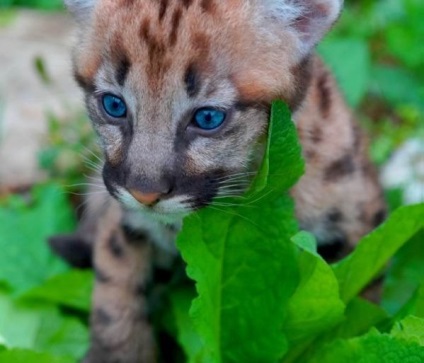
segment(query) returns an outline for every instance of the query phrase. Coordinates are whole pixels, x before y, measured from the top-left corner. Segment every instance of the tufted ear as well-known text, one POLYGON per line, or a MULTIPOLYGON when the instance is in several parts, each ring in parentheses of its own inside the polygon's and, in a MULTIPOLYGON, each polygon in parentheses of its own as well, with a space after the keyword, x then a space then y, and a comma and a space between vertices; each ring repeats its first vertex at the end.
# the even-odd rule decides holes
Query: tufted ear
POLYGON ((76 19, 78 22, 82 23, 86 21, 90 18, 92 12, 95 6, 97 1, 95 0, 64 0, 65 4, 68 9, 76 19))
POLYGON ((300 57, 306 56, 321 39, 337 19, 341 11, 344 0, 259 0, 266 13, 268 19, 272 19, 281 22, 287 28, 293 32, 298 43, 298 48, 300 52, 300 57))

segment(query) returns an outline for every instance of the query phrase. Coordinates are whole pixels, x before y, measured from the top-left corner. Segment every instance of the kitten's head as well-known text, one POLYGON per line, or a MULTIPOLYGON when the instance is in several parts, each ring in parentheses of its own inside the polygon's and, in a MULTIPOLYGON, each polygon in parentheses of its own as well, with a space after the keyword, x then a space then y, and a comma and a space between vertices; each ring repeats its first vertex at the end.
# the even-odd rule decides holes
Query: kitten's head
POLYGON ((76 17, 80 26, 79 42, 74 55, 75 77, 85 91, 88 109, 105 154, 104 181, 112 195, 128 206, 145 209, 158 214, 185 213, 210 203, 214 197, 241 192, 248 180, 248 171, 258 149, 259 140, 266 134, 269 105, 273 99, 282 98, 295 110, 304 97, 308 75, 307 59, 314 46, 336 19, 340 11, 342 0, 75 0, 66 0, 67 6, 76 17))

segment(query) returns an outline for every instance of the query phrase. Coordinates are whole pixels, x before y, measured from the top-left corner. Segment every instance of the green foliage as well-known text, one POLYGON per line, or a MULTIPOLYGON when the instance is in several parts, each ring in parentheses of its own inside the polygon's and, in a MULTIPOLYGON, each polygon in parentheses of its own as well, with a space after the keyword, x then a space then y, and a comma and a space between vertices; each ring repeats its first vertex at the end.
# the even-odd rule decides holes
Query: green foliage
POLYGON ((90 298, 93 287, 93 275, 91 271, 87 271, 71 270, 59 275, 57 275, 48 280, 44 283, 28 291, 23 297, 31 299, 47 301, 62 306, 88 312, 90 307, 91 298, 90 298), (62 288, 66 285, 66 289, 62 288))
POLYGON ((48 237, 55 234, 72 231, 75 227, 72 211, 63 190, 53 185, 44 187, 36 187, 28 198, 13 196, 8 199, 0 210, 0 248, 2 252, 0 256, 0 281, 7 284, 17 295, 44 282, 51 277, 66 270, 65 264, 58 258, 51 254, 46 243, 48 237))
POLYGON ((87 313, 93 277, 92 273, 72 271, 57 257, 52 254, 46 243, 46 239, 53 234, 68 232, 76 228, 73 212, 63 189, 55 185, 38 186, 25 197, 11 196, 0 203, 0 268, 0 305, 0 342, 3 347, 0 351, 0 362, 24 362, 69 363, 81 358, 87 349, 88 339, 87 325, 79 319, 87 313), (61 307, 68 307, 82 311, 77 315, 62 313, 61 307))
MULTIPOLYGON (((178 244, 187 266, 187 273, 195 282, 195 287, 168 285, 165 296, 169 303, 164 325, 156 325, 159 334, 163 328, 178 342, 186 357, 183 361, 175 353, 175 362, 204 363, 244 362, 329 363, 424 362, 424 269, 422 244, 424 240, 424 205, 405 207, 394 212, 387 222, 362 240, 355 252, 336 265, 328 265, 316 252, 316 242, 311 235, 299 231, 293 216, 293 204, 286 192, 302 174, 303 166, 294 128, 285 107, 279 103, 274 105, 267 150, 261 169, 250 190, 243 198, 220 200, 225 207, 212 206, 186 219, 178 244), (384 278, 382 301, 378 306, 361 298, 361 291, 378 276, 384 278)), ((45 243, 47 236, 75 229, 74 213, 61 187, 45 184, 20 197, 12 196, 0 203, 0 363, 72 363, 82 357, 88 345, 87 316, 93 280, 92 272, 73 271, 50 252, 45 243)), ((405 0, 393 1, 351 0, 337 28, 319 47, 319 51, 334 72, 350 105, 359 108, 359 117, 372 136, 371 156, 379 165, 384 164, 397 147, 412 136, 424 137, 424 56, 422 48, 424 4, 421 0, 405 0)), ((49 115, 49 139, 39 157, 40 165, 59 183, 77 185, 97 162, 89 150, 93 150, 93 137, 85 117, 74 117, 70 122, 49 115)), ((0 8, 26 6, 48 9, 60 9, 62 1, 40 0, 27 1, 0 0, 0 8)), ((41 59, 36 59, 34 65, 41 79, 48 83, 50 77, 41 59)), ((14 9, 0 12, 0 26, 7 25, 16 15, 14 9)), ((401 205, 400 190, 389 190, 388 194, 393 207, 401 205)))
POLYGON ((398 250, 401 247, 413 237, 423 226, 423 222, 420 216, 424 215, 424 205, 419 205, 415 206, 405 207, 399 209, 394 212, 386 223, 362 239, 356 249, 346 258, 334 266, 334 270, 340 285, 340 295, 344 301, 348 301, 360 292, 383 268, 398 250))
POLYGON ((424 347, 419 345, 413 340, 396 338, 395 336, 386 334, 381 334, 377 331, 373 329, 371 332, 361 337, 347 340, 337 340, 318 353, 313 359, 309 360, 310 363, 335 362, 360 363, 379 363, 422 362, 424 359, 424 347))
POLYGON ((292 345, 294 345, 314 337, 331 327, 342 321, 344 316, 345 305, 340 298, 339 289, 336 277, 331 268, 315 251, 304 247, 307 239, 315 245, 314 237, 302 231, 293 238, 294 243, 299 246, 298 263, 301 278, 299 284, 295 292, 291 298, 287 309, 288 313, 288 317, 284 327, 286 334, 292 345))
POLYGON ((422 20, 424 12, 424 2, 416 0, 374 1, 366 0, 352 1, 348 3, 337 26, 319 47, 319 52, 333 71, 350 105, 359 108, 359 118, 367 128, 372 137, 371 154, 374 161, 381 164, 388 160, 393 150, 409 138, 418 136, 424 139, 424 61, 422 41, 424 37, 424 28, 422 20))
MULTIPOLYGON (((247 196, 247 205, 235 200, 228 200, 229 207, 222 213, 213 208, 208 208, 187 219, 177 244, 187 265, 187 273, 195 281, 197 294, 187 315, 191 292, 178 290, 171 297, 178 333, 178 340, 183 346, 188 362, 208 363, 241 362, 335 362, 339 361, 358 362, 396 362, 409 356, 424 357, 421 335, 417 335, 422 322, 410 316, 422 311, 422 299, 414 294, 414 289, 409 289, 409 296, 390 302, 396 306, 395 313, 404 312, 400 316, 358 298, 360 292, 380 274, 399 249, 417 248, 415 242, 423 226, 424 205, 404 207, 393 213, 386 223, 361 240, 353 254, 331 267, 317 255, 314 237, 304 232, 295 235, 296 228, 292 207, 282 192, 275 194, 275 190, 287 190, 299 175, 291 172, 302 168, 298 147, 294 136, 294 128, 282 104, 276 103, 273 107, 269 137, 269 145, 262 169, 247 196), (287 172, 292 176, 284 186, 277 176, 287 172), (390 335, 385 331, 395 324, 390 335), (262 198, 254 198, 258 189, 262 198), (408 315, 404 321, 398 320, 408 315)), ((388 272, 391 279, 409 269, 411 260, 417 261, 418 257, 412 253, 405 253, 400 255, 395 269, 388 272)), ((416 280, 423 277, 420 269, 415 269, 416 280)))
POLYGON ((26 7, 30 7, 37 8, 45 10, 52 10, 63 9, 63 1, 61 0, 0 0, 0 11, 2 8, 6 8, 14 6, 26 7))
POLYGON ((286 339, 281 332, 287 313, 288 299, 294 292, 298 279, 294 245, 289 240, 296 231, 296 224, 293 217, 295 208, 287 195, 281 194, 281 190, 286 190, 299 178, 303 169, 295 129, 288 116, 288 109, 279 102, 274 106, 271 121, 268 150, 264 165, 266 172, 262 173, 268 181, 268 187, 263 191, 254 184, 254 190, 247 194, 246 200, 242 204, 237 200, 228 199, 228 204, 234 205, 225 209, 225 213, 219 213, 215 209, 207 208, 185 220, 183 229, 178 239, 178 245, 184 259, 188 265, 187 273, 195 281, 199 297, 194 301, 190 314, 194 319, 194 325, 204 343, 202 357, 204 362, 274 362, 283 355, 287 347, 286 339), (256 331, 261 331, 260 336, 251 334, 256 331), (287 179, 279 176, 287 174, 287 179))
POLYGON ((386 310, 392 314, 398 313, 399 307, 404 306, 417 292, 424 280, 424 266, 423 262, 424 258, 423 244, 424 238, 424 230, 421 230, 418 234, 413 237, 408 244, 401 248, 399 252, 394 257, 392 261, 385 280, 384 285, 382 305, 386 310))
MULTIPOLYGON (((187 218, 178 240, 178 246, 187 265, 187 275, 195 281, 196 293, 191 288, 170 286, 167 292, 171 305, 167 332, 175 336, 190 363, 265 362, 372 362, 404 360, 411 355, 420 359, 424 354, 421 317, 424 313, 424 294, 422 269, 419 260, 419 244, 422 239, 424 205, 404 207, 394 212, 388 221, 363 239, 352 254, 334 266, 329 265, 316 253, 316 242, 310 234, 299 231, 294 216, 294 205, 286 193, 302 174, 304 168, 295 129, 286 106, 278 101, 273 105, 267 146, 260 172, 243 198, 228 198, 222 201, 226 208, 206 208, 187 218), (383 305, 389 307, 386 311, 359 298, 360 293, 385 267, 395 255, 395 264, 388 270, 383 305), (397 285, 402 290, 400 295, 396 293, 397 285)), ((61 187, 46 185, 35 189, 25 197, 12 196, 1 203, 0 216, 5 223, 0 225, 4 252, 0 266, 0 281, 5 287, 0 295, 0 314, 1 360, 25 359, 30 363, 44 359, 48 362, 74 361, 82 357, 87 347, 88 339, 87 326, 76 317, 87 312, 92 280, 92 273, 72 271, 51 254, 45 246, 45 237, 50 234, 65 232, 75 227, 72 212, 61 187), (78 315, 61 311, 63 307, 79 310, 78 315)))
POLYGON ((71 358, 60 357, 56 357, 52 355, 44 353, 39 353, 32 351, 20 349, 13 349, 8 351, 0 352, 0 361, 3 363, 73 363, 76 361, 71 358))
POLYGON ((359 38, 350 38, 345 37, 341 38, 331 38, 325 39, 323 43, 319 46, 319 51, 328 65, 336 75, 339 85, 345 93, 348 102, 353 106, 358 106, 368 89, 368 83, 370 79, 371 67, 371 58, 367 43, 363 40, 359 38), (349 57, 345 56, 349 53, 349 57))

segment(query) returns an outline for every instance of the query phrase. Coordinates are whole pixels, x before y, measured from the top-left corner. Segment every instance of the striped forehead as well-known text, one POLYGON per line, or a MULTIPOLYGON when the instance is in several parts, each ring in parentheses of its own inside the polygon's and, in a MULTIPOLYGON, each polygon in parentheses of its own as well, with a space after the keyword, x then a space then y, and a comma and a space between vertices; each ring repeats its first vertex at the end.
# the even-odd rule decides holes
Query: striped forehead
POLYGON ((115 77, 118 84, 123 85, 129 72, 133 66, 142 68, 150 88, 160 88, 167 74, 183 74, 189 82, 193 79, 192 74, 195 69, 205 68, 210 54, 210 35, 207 26, 204 26, 206 18, 215 18, 218 12, 215 0, 132 0, 122 0, 117 2, 109 0, 105 2, 97 9, 96 26, 95 34, 102 34, 104 45, 108 48, 107 52, 102 52, 106 62, 112 65, 115 70, 115 77))

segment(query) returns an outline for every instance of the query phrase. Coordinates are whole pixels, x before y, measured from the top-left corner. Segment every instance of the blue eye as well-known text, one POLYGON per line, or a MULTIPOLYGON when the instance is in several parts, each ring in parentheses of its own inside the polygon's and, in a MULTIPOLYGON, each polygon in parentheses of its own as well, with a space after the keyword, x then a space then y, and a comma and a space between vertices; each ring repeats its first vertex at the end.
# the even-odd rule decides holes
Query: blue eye
POLYGON ((111 94, 107 94, 103 96, 102 101, 103 107, 107 114, 110 116, 114 118, 122 118, 126 116, 127 112, 127 107, 123 99, 120 98, 111 94))
POLYGON ((206 130, 212 130, 216 129, 223 124, 226 118, 226 113, 220 110, 212 108, 202 108, 197 111, 194 116, 194 121, 197 126, 201 129, 206 130))

